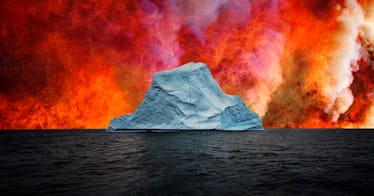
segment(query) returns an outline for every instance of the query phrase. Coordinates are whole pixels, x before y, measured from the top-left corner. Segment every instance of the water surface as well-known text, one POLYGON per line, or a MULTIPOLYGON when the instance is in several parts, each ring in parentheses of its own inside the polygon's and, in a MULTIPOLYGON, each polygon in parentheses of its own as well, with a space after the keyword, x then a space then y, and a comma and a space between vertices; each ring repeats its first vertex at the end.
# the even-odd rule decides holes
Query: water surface
POLYGON ((370 130, 274 130, 243 132, 195 131, 163 133, 106 133, 102 130, 92 131, 77 130, 73 131, 0 131, 0 191, 4 194, 13 194, 18 193, 44 195, 56 195, 87 194, 104 195, 110 194, 125 195, 261 195, 267 194, 276 195, 294 194, 313 195, 317 194, 340 195, 374 195, 374 131, 370 130))

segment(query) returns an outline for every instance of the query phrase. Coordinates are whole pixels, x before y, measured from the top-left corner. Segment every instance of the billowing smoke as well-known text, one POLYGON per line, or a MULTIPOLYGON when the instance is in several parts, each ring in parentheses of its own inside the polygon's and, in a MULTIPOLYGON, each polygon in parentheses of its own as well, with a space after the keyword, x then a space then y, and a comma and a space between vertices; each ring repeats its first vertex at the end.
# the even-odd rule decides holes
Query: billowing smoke
POLYGON ((364 18, 362 10, 360 6, 356 1, 346 0, 340 15, 337 17, 338 29, 334 38, 333 43, 336 48, 332 54, 331 59, 327 64, 326 70, 323 70, 321 77, 326 78, 321 85, 323 89, 322 92, 327 98, 329 102, 325 111, 327 113, 331 115, 333 122, 337 122, 340 115, 347 111, 353 102, 354 98, 350 89, 350 86, 353 81, 353 77, 352 72, 358 70, 359 68, 356 62, 360 57, 360 44, 356 41, 358 37, 360 28, 363 24, 364 18))
POLYGON ((371 42, 372 44, 374 41, 374 2, 369 2, 366 9, 364 10, 365 14, 365 19, 362 30, 363 28, 364 33, 366 36, 371 42))
POLYGON ((166 0, 114 1, 110 0, 94 1, 39 1, 14 0, 0 2, 0 129, 27 128, 105 128, 111 118, 134 110, 139 103, 150 84, 151 74, 157 71, 168 69, 192 61, 201 61, 207 63, 217 81, 227 93, 240 95, 248 106, 261 115, 266 127, 373 127, 374 51, 374 0, 305 1, 289 0, 239 0, 235 1, 221 0, 166 0))
POLYGON ((219 15, 219 10, 222 5, 228 1, 226 0, 208 0, 204 1, 194 0, 188 1, 170 1, 178 10, 181 14, 182 20, 183 20, 183 24, 188 25, 195 35, 200 39, 204 39, 204 33, 206 29, 211 23, 215 21, 219 15))

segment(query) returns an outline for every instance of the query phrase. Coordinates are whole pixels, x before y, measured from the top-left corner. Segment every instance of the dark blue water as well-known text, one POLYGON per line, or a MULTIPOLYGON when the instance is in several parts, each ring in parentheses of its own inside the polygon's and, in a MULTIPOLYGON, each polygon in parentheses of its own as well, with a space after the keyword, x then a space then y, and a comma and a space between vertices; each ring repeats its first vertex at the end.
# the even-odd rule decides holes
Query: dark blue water
POLYGON ((217 132, 213 131, 195 132, 151 133, 117 133, 107 134, 102 131, 35 131, 31 132, 19 131, 12 132, 6 131, 0 132, 0 191, 2 195, 20 193, 42 195, 183 195, 288 195, 374 195, 374 130, 267 130, 254 132, 217 132))

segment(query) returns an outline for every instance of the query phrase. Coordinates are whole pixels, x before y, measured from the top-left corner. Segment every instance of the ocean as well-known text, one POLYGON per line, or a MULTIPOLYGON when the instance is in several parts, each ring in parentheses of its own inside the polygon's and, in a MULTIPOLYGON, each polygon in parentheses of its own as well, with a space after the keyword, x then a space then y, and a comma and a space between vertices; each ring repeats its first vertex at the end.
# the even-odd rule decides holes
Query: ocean
POLYGON ((268 129, 264 131, 238 132, 203 131, 189 131, 158 133, 106 133, 102 130, 29 131, 0 131, 0 191, 2 195, 16 194, 33 195, 374 195, 374 130, 306 130, 268 129))

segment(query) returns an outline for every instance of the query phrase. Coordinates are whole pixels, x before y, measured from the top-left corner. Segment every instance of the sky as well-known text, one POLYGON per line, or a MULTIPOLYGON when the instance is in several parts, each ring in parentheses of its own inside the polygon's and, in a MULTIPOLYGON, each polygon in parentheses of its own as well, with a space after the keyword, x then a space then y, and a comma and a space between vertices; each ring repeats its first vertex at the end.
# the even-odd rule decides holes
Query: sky
POLYGON ((357 128, 374 128, 374 0, 311 0, 307 1, 291 0, 146 0, 98 0, 80 1, 58 0, 53 1, 37 0, 0 1, 0 129, 98 128, 106 128, 111 118, 133 112, 141 102, 145 93, 150 86, 152 73, 173 68, 192 61, 206 63, 217 81, 227 94, 239 95, 250 109, 258 113, 266 128, 357 128))

